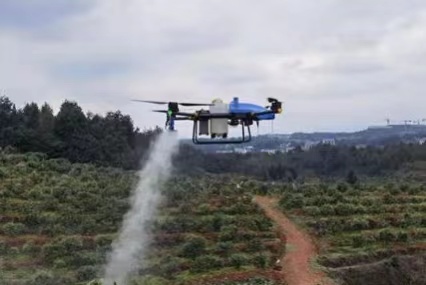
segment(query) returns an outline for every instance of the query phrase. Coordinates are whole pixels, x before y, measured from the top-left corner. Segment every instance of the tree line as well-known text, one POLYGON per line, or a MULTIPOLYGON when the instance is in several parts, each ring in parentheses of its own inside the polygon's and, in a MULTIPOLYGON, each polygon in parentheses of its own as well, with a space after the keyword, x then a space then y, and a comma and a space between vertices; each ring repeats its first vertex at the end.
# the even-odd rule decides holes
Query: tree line
MULTIPOLYGON (((63 157, 73 162, 90 163, 127 169, 138 169, 153 140, 161 131, 159 127, 142 132, 134 126, 130 116, 124 115, 119 111, 109 112, 104 116, 89 113, 85 114, 76 102, 64 101, 56 115, 47 103, 40 107, 34 103, 29 103, 19 110, 8 97, 0 97, 0 147, 12 146, 22 152, 39 152, 47 154, 51 158, 63 157)), ((351 146, 343 146, 319 145, 305 152, 299 147, 288 153, 268 154, 264 153, 232 154, 207 153, 188 144, 182 144, 180 151, 174 160, 176 168, 179 172, 188 174, 201 173, 199 174, 212 173, 221 174, 226 173, 246 175, 265 180, 283 180, 292 181, 306 177, 346 177, 351 183, 357 180, 357 175, 376 176, 391 174, 401 169, 407 164, 426 160, 426 145, 396 143, 381 147, 358 148, 351 146)))
POLYGON ((274 154, 260 153, 249 153, 245 154, 233 153, 220 154, 216 153, 205 153, 195 150, 189 146, 185 146, 181 152, 179 161, 180 167, 186 171, 205 171, 211 173, 232 173, 252 176, 264 180, 279 180, 292 181, 309 177, 334 178, 343 178, 352 184, 356 183, 358 176, 372 177, 392 175, 401 170, 405 167, 410 170, 413 164, 421 165, 421 161, 426 161, 426 145, 397 143, 382 147, 375 147, 357 148, 353 146, 341 146, 319 145, 309 150, 304 151, 300 147, 287 153, 278 152, 274 154))
POLYGON ((55 115, 50 105, 46 103, 40 107, 35 103, 28 103, 21 109, 16 108, 15 104, 7 96, 1 96, 0 101, 0 148, 13 147, 22 152, 39 152, 47 154, 50 158, 66 158, 72 162, 91 163, 128 169, 137 169, 153 138, 162 131, 158 128, 142 131, 134 127, 132 120, 129 115, 123 115, 120 111, 108 112, 105 116, 89 113, 85 114, 80 106, 75 102, 66 100, 62 103, 59 112, 55 115))

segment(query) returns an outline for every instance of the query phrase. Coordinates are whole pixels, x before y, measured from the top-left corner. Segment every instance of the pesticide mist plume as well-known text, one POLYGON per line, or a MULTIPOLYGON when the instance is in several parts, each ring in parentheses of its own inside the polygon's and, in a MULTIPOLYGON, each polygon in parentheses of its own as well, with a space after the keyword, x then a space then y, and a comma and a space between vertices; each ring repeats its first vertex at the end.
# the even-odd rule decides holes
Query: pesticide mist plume
POLYGON ((178 148, 178 139, 175 133, 166 132, 159 135, 153 145, 147 162, 144 168, 140 171, 138 184, 131 197, 131 207, 128 213, 125 215, 118 239, 112 244, 112 252, 105 270, 104 285, 112 285, 115 283, 121 285, 125 284, 130 274, 139 267, 139 262, 145 254, 149 242, 147 230, 144 225, 156 214, 156 210, 160 201, 160 187, 166 182, 170 175, 172 166, 172 157, 178 148))

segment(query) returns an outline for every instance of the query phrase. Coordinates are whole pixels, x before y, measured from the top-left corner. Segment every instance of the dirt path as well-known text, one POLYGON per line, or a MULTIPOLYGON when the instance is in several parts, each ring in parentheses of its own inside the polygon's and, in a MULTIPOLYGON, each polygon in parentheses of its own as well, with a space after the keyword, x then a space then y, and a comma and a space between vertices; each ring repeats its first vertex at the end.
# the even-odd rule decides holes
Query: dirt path
POLYGON ((314 271, 311 267, 311 259, 316 256, 316 249, 308 235, 299 229, 280 211, 276 209, 276 199, 268 197, 255 196, 255 201, 265 212, 265 214, 277 224, 284 233, 287 238, 287 251, 285 255, 281 260, 283 267, 282 273, 287 284, 290 285, 331 285, 324 273, 314 271))

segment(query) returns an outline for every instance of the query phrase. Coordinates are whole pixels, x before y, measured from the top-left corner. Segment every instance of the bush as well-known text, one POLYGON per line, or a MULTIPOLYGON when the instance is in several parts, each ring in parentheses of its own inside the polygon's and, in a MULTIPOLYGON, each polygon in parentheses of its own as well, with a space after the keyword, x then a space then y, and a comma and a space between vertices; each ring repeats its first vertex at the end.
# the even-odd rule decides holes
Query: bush
POLYGON ((16 236, 24 234, 27 232, 27 229, 25 225, 21 223, 16 223, 10 222, 12 223, 7 223, 4 225, 3 225, 2 229, 4 233, 5 234, 9 236, 16 236))
POLYGON ((31 242, 27 242, 23 247, 22 250, 24 253, 32 255, 36 254, 40 252, 40 247, 31 242))
POLYGON ((220 241, 224 241, 223 242, 227 241, 231 241, 235 239, 237 235, 238 229, 237 227, 233 225, 229 225, 229 226, 223 226, 219 237, 220 241))
POLYGON ((66 268, 67 266, 67 262, 63 259, 59 258, 55 260, 54 259, 53 266, 56 269, 66 268))
POLYGON ((352 237, 352 243, 353 247, 358 248, 364 246, 365 242, 366 242, 365 238, 361 235, 357 234, 352 237))
POLYGON ((191 271, 197 273, 209 271, 209 270, 222 267, 222 261, 219 257, 211 255, 205 255, 196 258, 192 266, 191 271))
POLYGON ((221 256, 226 256, 232 251, 233 247, 233 243, 231 242, 219 242, 216 246, 215 248, 215 252, 218 254, 223 255, 221 256))
POLYGON ((206 246, 206 241, 204 238, 200 237, 191 237, 183 246, 181 250, 181 255, 184 257, 193 259, 204 254, 206 246))
POLYGON ((139 279, 140 278, 138 278, 134 280, 129 283, 131 285, 167 285, 171 284, 169 280, 160 277, 154 276, 145 276, 139 279))
POLYGON ((304 205, 304 198, 302 194, 294 194, 296 195, 285 196, 281 199, 279 203, 282 208, 287 209, 295 209, 302 208, 304 205))
POLYGON ((6 255, 8 252, 9 247, 7 245, 4 241, 0 241, 0 255, 6 255))
POLYGON ((87 281, 96 278, 97 272, 97 268, 93 266, 82 266, 84 267, 80 267, 77 271, 77 280, 80 281, 87 281))
POLYGON ((246 265, 249 264, 249 260, 246 255, 240 254, 235 254, 230 257, 230 265, 236 268, 236 269, 240 269, 241 267, 246 265))
POLYGON ((265 269, 267 268, 269 264, 269 260, 268 256, 267 256, 263 254, 259 254, 254 257, 252 263, 258 268, 265 269))
POLYGON ((264 249, 264 245, 262 243, 260 239, 256 238, 254 238, 248 242, 247 251, 250 252, 258 252, 264 249))
POLYGON ((161 262, 159 270, 160 270, 161 274, 162 275, 169 278, 174 274, 182 270, 184 265, 185 259, 182 259, 170 256, 161 262))
POLYGON ((59 258, 63 258, 75 255, 77 251, 81 250, 83 247, 83 243, 81 238, 77 237, 68 237, 66 238, 60 239, 48 244, 45 244, 42 249, 43 256, 46 262, 50 263, 54 262, 55 259, 59 258))
POLYGON ((391 242, 395 241, 397 237, 396 234, 391 230, 389 229, 385 229, 379 232, 379 240, 383 242, 391 242))
POLYGON ((57 278, 51 273, 46 271, 39 271, 27 282, 24 284, 29 285, 59 285, 57 278))
POLYGON ((112 246, 111 245, 114 239, 111 235, 97 235, 94 240, 96 244, 96 246, 100 248, 112 246))
POLYGON ((67 259, 67 264, 70 266, 78 267, 79 266, 91 266, 97 264, 99 261, 98 257, 96 253, 90 252, 87 252, 83 253, 78 253, 71 255, 73 256, 67 259))

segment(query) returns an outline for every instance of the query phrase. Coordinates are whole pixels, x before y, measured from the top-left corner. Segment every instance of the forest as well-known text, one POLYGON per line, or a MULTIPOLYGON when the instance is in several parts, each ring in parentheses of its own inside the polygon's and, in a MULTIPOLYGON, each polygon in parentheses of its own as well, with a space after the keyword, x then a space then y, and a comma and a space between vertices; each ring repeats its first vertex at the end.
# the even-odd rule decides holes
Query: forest
POLYGON ((141 131, 134 126, 130 116, 124 115, 119 111, 109 112, 104 116, 90 113, 85 114, 80 106, 75 102, 66 100, 62 104, 58 113, 54 115, 52 108, 46 103, 40 107, 34 103, 28 103, 22 108, 16 108, 15 104, 8 98, 3 95, 0 99, 0 148, 13 147, 22 152, 37 152, 44 153, 51 158, 65 158, 72 162, 85 163, 89 162, 104 166, 110 166, 128 169, 136 169, 140 167, 140 162, 155 135, 161 132, 158 128, 150 130, 141 131))

